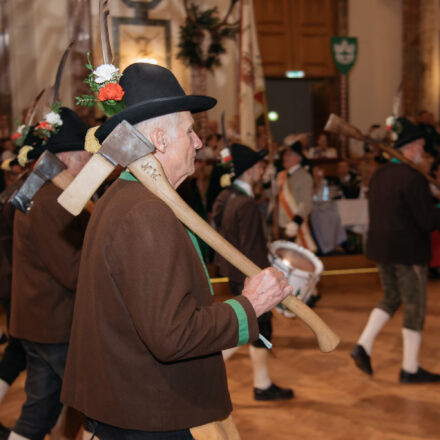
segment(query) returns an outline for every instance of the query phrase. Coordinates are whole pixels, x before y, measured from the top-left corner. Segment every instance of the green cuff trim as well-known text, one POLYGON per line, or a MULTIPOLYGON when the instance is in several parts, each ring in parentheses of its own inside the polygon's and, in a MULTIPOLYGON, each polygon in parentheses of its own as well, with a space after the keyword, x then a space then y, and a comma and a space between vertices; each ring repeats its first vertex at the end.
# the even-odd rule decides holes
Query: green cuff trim
POLYGON ((402 164, 402 162, 398 159, 394 157, 390 160, 390 162, 398 164, 402 164))
POLYGON ((126 170, 122 172, 119 177, 120 179, 130 181, 136 181, 137 183, 138 179, 135 176, 128 171, 126 171, 126 170))
POLYGON ((249 341, 249 331, 247 315, 245 310, 238 300, 233 299, 228 300, 224 302, 229 304, 233 309, 237 317, 239 326, 239 336, 237 346, 246 345, 249 341))

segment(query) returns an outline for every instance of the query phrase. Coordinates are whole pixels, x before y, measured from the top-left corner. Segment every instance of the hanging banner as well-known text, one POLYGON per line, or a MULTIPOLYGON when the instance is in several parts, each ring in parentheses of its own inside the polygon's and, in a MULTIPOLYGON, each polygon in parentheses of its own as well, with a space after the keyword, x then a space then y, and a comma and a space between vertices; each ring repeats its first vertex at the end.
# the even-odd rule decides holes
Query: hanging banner
POLYGON ((348 74, 348 73, 354 65, 356 61, 358 52, 358 41, 356 37, 331 37, 331 47, 332 57, 335 65, 338 70, 343 74, 348 74))
POLYGON ((265 85, 261 58, 258 43, 252 0, 242 0, 241 5, 240 46, 239 110, 240 126, 240 137, 242 143, 252 148, 256 148, 256 121, 263 116, 264 110, 264 101, 265 85))

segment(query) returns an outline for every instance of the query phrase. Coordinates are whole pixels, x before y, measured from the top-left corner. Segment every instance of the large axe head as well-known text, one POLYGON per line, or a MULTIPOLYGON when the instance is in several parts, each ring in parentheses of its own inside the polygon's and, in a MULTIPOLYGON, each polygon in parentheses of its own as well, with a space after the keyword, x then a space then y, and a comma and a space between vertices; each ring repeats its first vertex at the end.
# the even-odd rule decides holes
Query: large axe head
POLYGON ((52 179, 66 169, 65 164, 49 151, 45 151, 38 160, 35 165, 32 172, 30 174, 19 190, 11 197, 10 202, 17 208, 26 213, 28 213, 32 207, 32 199, 44 183, 52 179))
POLYGON ((20 174, 14 182, 5 189, 4 190, 0 195, 0 209, 6 204, 14 193, 18 191, 25 181, 28 174, 28 170, 25 170, 24 172, 20 174))
POLYGON ((74 215, 78 215, 82 210, 87 202, 111 173, 118 164, 125 168, 131 163, 149 154, 154 151, 154 147, 150 141, 146 138, 136 129, 126 121, 121 121, 107 137, 103 143, 100 149, 88 162, 63 193, 59 196, 58 201, 67 211, 74 215))
POLYGON ((336 115, 332 113, 329 118, 323 130, 329 132, 336 134, 342 135, 364 141, 365 137, 361 132, 361 131, 356 128, 343 119, 336 115))

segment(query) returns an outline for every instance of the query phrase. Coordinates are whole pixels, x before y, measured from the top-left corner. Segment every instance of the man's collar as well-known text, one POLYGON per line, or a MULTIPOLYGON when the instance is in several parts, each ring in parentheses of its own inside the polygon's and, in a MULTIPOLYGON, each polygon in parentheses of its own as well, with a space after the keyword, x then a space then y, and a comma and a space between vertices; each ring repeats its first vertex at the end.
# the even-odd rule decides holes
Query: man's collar
POLYGON ((290 176, 291 175, 301 167, 301 164, 297 164, 295 165, 288 170, 287 173, 290 176))
POLYGON ((130 181, 138 181, 138 179, 132 174, 127 170, 125 170, 120 174, 119 179, 130 181))
POLYGON ((252 188, 250 184, 244 181, 239 179, 235 179, 233 184, 241 189, 248 195, 251 197, 254 197, 254 194, 252 188))

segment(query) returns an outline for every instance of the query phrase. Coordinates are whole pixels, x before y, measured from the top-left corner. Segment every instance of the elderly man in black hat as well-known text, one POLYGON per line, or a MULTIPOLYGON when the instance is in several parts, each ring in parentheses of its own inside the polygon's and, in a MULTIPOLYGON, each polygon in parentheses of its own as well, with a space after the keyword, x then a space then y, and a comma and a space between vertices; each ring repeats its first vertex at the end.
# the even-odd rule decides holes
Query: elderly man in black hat
MULTIPOLYGON (((230 153, 232 169, 232 185, 222 191, 215 201, 213 208, 213 217, 217 228, 224 237, 245 255, 260 267, 270 267, 262 216, 254 197, 253 186, 261 181, 265 167, 263 160, 267 153, 266 149, 256 152, 244 145, 235 143, 230 146, 230 153)), ((289 389, 284 389, 272 383, 269 375, 268 358, 269 353, 263 341, 259 339, 250 345, 250 353, 252 361, 254 377, 254 399, 259 400, 280 400, 293 398, 293 391, 289 389)), ((222 275, 229 277, 229 284, 231 292, 235 295, 239 295, 243 289, 245 277, 242 273, 218 254, 217 261, 222 275)), ((272 312, 268 311, 258 318, 259 331, 264 338, 270 341, 272 334, 272 312)))
MULTIPOLYGON (((214 303, 209 279, 195 235, 180 222, 169 207, 125 170, 106 192, 94 210, 85 237, 70 344, 62 395, 63 402, 82 412, 91 420, 99 439, 192 439, 190 428, 226 419, 232 411, 221 350, 256 340, 258 336, 257 317, 270 309, 292 291, 278 271, 269 268, 248 280, 242 294, 225 303, 214 303)), ((163 67, 145 63, 136 63, 126 68, 119 83, 124 93, 125 108, 102 125, 95 134, 101 143, 120 120, 128 120, 155 146, 155 153, 171 185, 175 188, 194 171, 195 153, 203 145, 194 131, 192 113, 207 110, 215 105, 215 99, 203 96, 187 96, 172 73, 163 67)))
MULTIPOLYGON (((369 210, 370 222, 367 245, 367 257, 377 262, 384 291, 384 297, 372 311, 365 327, 351 355, 357 367, 369 375, 373 374, 370 358, 375 338, 403 302, 404 312, 402 333, 403 339, 403 359, 399 379, 400 383, 417 383, 440 382, 440 375, 428 372, 420 367, 418 360, 426 309, 426 288, 428 264, 430 260, 430 231, 440 228, 440 209, 433 204, 427 180, 421 173, 393 158, 389 163, 380 167, 372 177, 369 188, 369 210)), ((394 124, 395 132, 399 134, 393 146, 406 157, 417 164, 422 160, 425 133, 405 118, 399 118, 394 124)))
MULTIPOLYGON (((16 209, 14 219, 11 311, 10 332, 12 336, 19 338, 26 353, 27 370, 26 387, 26 399, 20 416, 8 439, 14 440, 25 439, 42 440, 55 424, 62 408, 60 400, 61 387, 68 346, 82 242, 87 219, 82 216, 74 218, 56 202, 61 190, 48 181, 35 194, 32 209, 26 213, 16 209)), ((46 150, 55 153, 73 175, 77 174, 91 155, 83 150, 87 127, 75 112, 62 107, 59 114, 52 114, 52 123, 45 121, 34 127, 35 131, 41 130, 40 144, 25 148, 18 157, 23 166, 28 159, 36 159, 46 150)))

